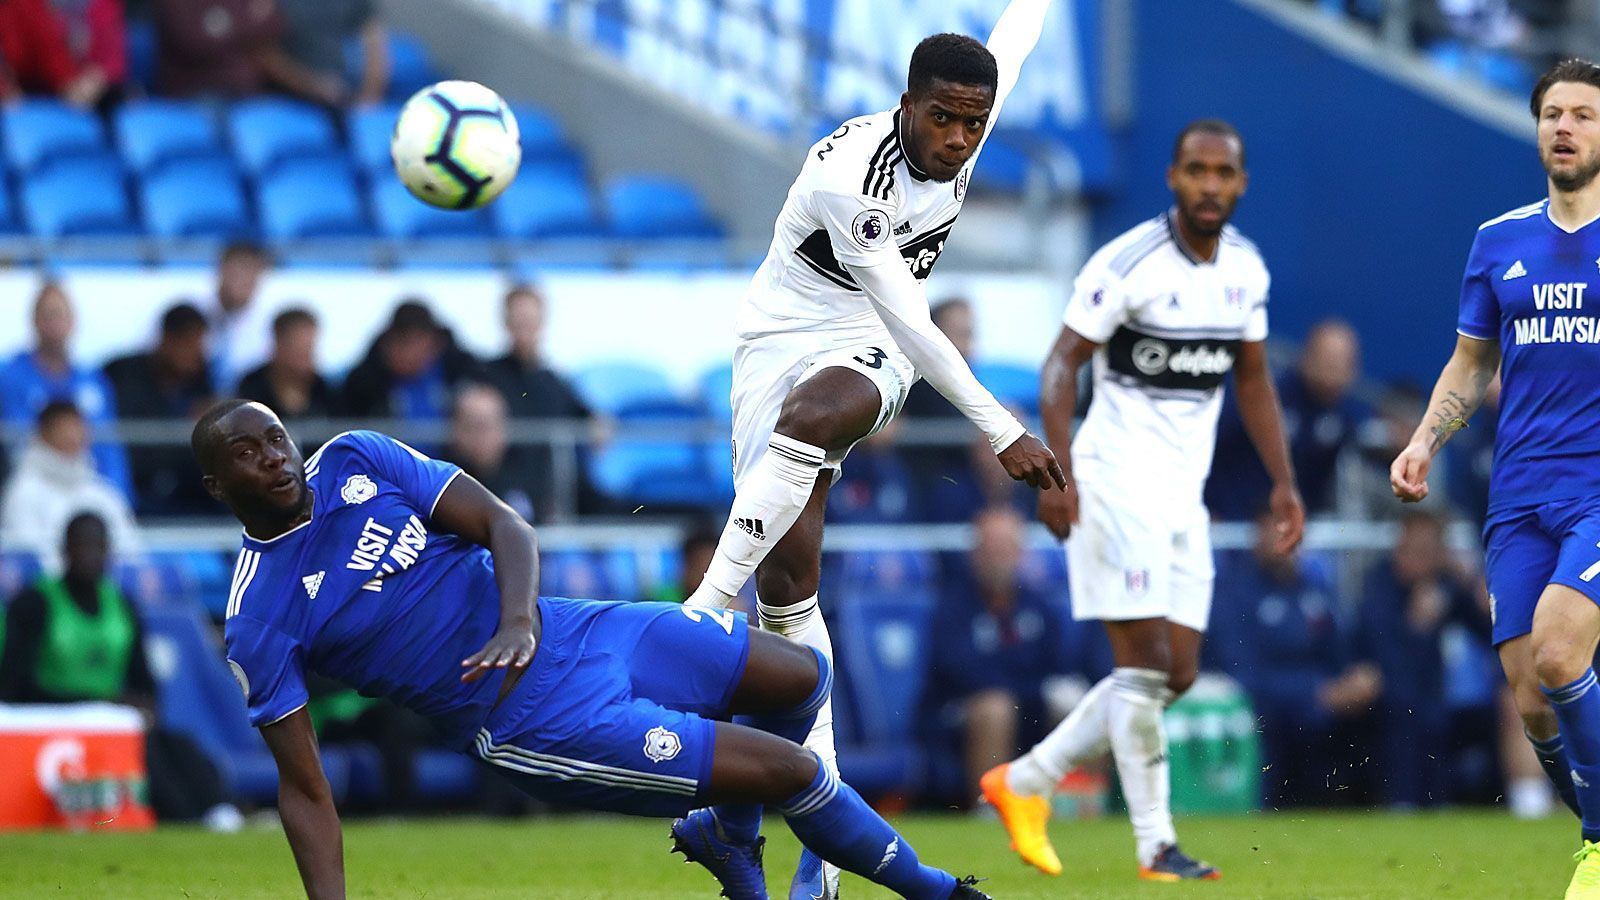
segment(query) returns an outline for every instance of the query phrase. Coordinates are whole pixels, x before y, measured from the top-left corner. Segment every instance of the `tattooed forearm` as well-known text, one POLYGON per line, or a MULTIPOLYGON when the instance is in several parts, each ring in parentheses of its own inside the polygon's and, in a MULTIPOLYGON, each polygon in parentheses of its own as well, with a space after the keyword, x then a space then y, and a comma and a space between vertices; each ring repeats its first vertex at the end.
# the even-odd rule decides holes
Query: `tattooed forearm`
POLYGON ((1435 422, 1431 430, 1433 437, 1431 450, 1436 451, 1444 445, 1453 434, 1468 427, 1466 418, 1470 413, 1471 408, 1467 400, 1456 391, 1449 391, 1441 401, 1437 409, 1432 412, 1435 422))

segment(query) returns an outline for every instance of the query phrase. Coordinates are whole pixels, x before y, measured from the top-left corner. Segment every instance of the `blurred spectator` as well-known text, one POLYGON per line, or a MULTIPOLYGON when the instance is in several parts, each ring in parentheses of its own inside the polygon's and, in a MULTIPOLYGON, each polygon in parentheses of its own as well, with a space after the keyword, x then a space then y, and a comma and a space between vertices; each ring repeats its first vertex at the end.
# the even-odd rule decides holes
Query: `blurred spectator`
POLYGON ((268 362, 244 376, 239 385, 238 396, 264 403, 284 418, 326 418, 333 415, 335 395, 332 388, 316 369, 316 347, 319 327, 316 318, 308 309, 297 307, 280 312, 272 321, 273 349, 268 362))
POLYGON ((268 64, 269 76, 290 92, 330 106, 377 104, 385 98, 390 69, 386 36, 374 0, 277 0, 285 24, 281 54, 274 54, 268 64), (344 49, 346 42, 359 40, 362 57, 360 85, 347 85, 344 49))
POLYGON ((95 468, 131 500, 134 492, 128 457, 122 445, 109 435, 118 418, 113 390, 100 371, 75 364, 70 355, 70 343, 76 324, 73 307, 63 287, 57 282, 44 282, 36 296, 33 309, 34 349, 22 352, 0 367, 0 416, 8 427, 19 430, 32 430, 39 412, 52 401, 65 400, 75 405, 97 435, 92 450, 95 468))
POLYGON ((238 809, 229 801, 216 768, 189 737, 160 727, 156 709, 156 687, 144 654, 143 630, 137 610, 108 576, 111 555, 106 522, 91 512, 74 515, 59 538, 65 566, 61 577, 45 576, 13 598, 6 613, 3 650, 0 654, 0 701, 16 703, 114 702, 136 707, 146 715, 145 752, 151 804, 159 820, 202 820, 214 830, 236 831, 243 823, 238 809))
POLYGON ((1340 603, 1331 572, 1294 552, 1279 554, 1271 514, 1265 511, 1256 517, 1253 550, 1229 556, 1218 570, 1212 626, 1205 652, 1205 668, 1220 668, 1238 680, 1249 693, 1259 719, 1262 737, 1264 802, 1273 808, 1356 799, 1335 794, 1349 787, 1366 752, 1351 749, 1367 731, 1364 717, 1369 713, 1382 685, 1376 665, 1352 662, 1347 632, 1339 620, 1340 603))
POLYGON ((1078 629, 1062 611, 1053 608, 1044 593, 1021 578, 1025 525, 1016 511, 1003 507, 983 511, 973 523, 974 543, 970 557, 948 562, 931 631, 933 642, 926 701, 936 720, 957 722, 965 774, 963 802, 977 797, 977 781, 983 772, 1013 757, 1045 735, 1053 722, 1046 705, 1047 681, 1076 671, 1084 659, 1090 631, 1078 629))
POLYGON ((487 377, 505 394, 512 417, 543 419, 589 419, 593 414, 573 387, 558 373, 549 367, 543 359, 543 335, 547 303, 541 291, 531 285, 517 285, 509 291, 504 300, 504 322, 510 345, 508 354, 486 364, 487 377))
POLYGON ((60 544, 69 519, 82 512, 93 512, 109 526, 113 549, 120 558, 128 559, 141 551, 141 543, 127 499, 110 481, 95 471, 87 451, 88 427, 81 413, 70 402, 57 400, 47 404, 38 417, 35 435, 17 460, 0 496, 0 546, 13 551, 30 552, 38 557, 47 573, 61 571, 60 544))
POLYGON ((107 108, 121 96, 127 74, 126 38, 121 0, 0 0, 0 101, 11 100, 24 93, 51 96, 81 108, 107 108))
MULTIPOLYGON (((1297 366, 1279 377, 1276 385, 1284 413, 1285 431, 1301 492, 1309 514, 1335 513, 1338 462, 1346 450, 1355 447, 1372 413, 1367 405, 1349 394, 1359 375, 1359 341, 1353 329, 1342 320, 1330 319, 1315 325, 1307 337, 1297 366)), ((1226 394, 1221 416, 1212 476, 1207 483, 1206 501, 1213 517, 1233 521, 1246 519, 1265 504, 1272 484, 1245 430, 1233 391, 1226 394)))
POLYGON ((651 599, 659 601, 682 603, 697 589, 713 557, 720 538, 720 527, 708 521, 699 521, 687 530, 679 547, 680 569, 677 584, 662 585, 653 593, 651 599))
POLYGON ((158 37, 157 86, 160 93, 168 96, 241 98, 260 92, 266 83, 263 61, 275 51, 283 25, 274 0, 153 0, 152 7, 158 37))
MULTIPOLYGON (((939 446, 919 445, 906 447, 905 458, 918 485, 927 486, 946 478, 967 484, 974 483, 965 446, 957 444, 939 446)), ((957 430, 956 426, 966 424, 966 418, 925 380, 919 380, 908 393, 898 420, 910 423, 936 423, 944 425, 959 434, 966 435, 966 430, 957 430)), ((972 306, 966 298, 954 297, 936 302, 930 310, 933 322, 952 342, 970 366, 973 358, 975 332, 972 306)), ((948 520, 969 522, 975 509, 964 509, 948 520)))
POLYGON ((422 301, 413 299, 400 303, 389 324, 373 343, 363 360, 350 372, 343 389, 344 413, 355 417, 396 418, 442 421, 449 416, 453 391, 464 381, 477 375, 478 363, 456 345, 453 335, 435 319, 430 309, 422 301))
POLYGON ((860 442, 851 452, 839 482, 832 486, 827 496, 827 518, 830 522, 848 524, 885 524, 918 521, 917 492, 910 470, 896 447, 896 439, 900 426, 898 420, 891 420, 880 432, 860 442))
POLYGON ((1377 565, 1365 580, 1357 636, 1358 651, 1382 671, 1383 689, 1380 699, 1381 765, 1384 798, 1393 806, 1412 808, 1447 803, 1452 786, 1449 756, 1450 711, 1447 705, 1443 643, 1447 626, 1458 623, 1483 644, 1490 640, 1490 616, 1450 558, 1445 543, 1445 521, 1435 514, 1414 509, 1401 521, 1399 538, 1391 558, 1377 565))
POLYGON ((1490 383, 1481 406, 1471 419, 1469 428, 1456 434, 1447 447, 1442 462, 1433 470, 1443 475, 1452 504, 1470 521, 1481 529, 1486 514, 1498 419, 1501 384, 1498 374, 1490 383))
MULTIPOLYGON (((1418 504, 1404 505, 1396 503, 1389 479, 1389 471, 1392 461, 1409 443, 1426 410, 1428 395, 1414 383, 1402 382, 1390 386, 1379 400, 1379 417, 1374 427, 1375 437, 1364 448, 1365 464, 1360 486, 1362 511, 1369 519, 1398 520, 1407 510, 1420 509, 1441 513, 1448 508, 1452 483, 1446 474, 1454 468, 1457 449, 1454 440, 1436 455, 1431 471, 1429 496, 1418 504)), ((1481 414, 1473 418, 1473 428, 1477 427, 1481 414)))
POLYGON ((222 251, 217 262, 215 300, 207 313, 211 331, 210 347, 213 371, 217 385, 224 390, 232 390, 245 372, 262 363, 267 357, 267 324, 256 300, 260 280, 270 267, 271 261, 264 248, 252 242, 238 241, 229 243, 222 251))
POLYGON ((549 484, 540 480, 543 474, 530 465, 527 459, 509 444, 507 432, 507 406, 500 392, 486 385, 469 383, 457 393, 451 419, 449 443, 442 456, 458 465, 503 500, 524 519, 533 521, 541 503, 549 498, 549 484))
MULTIPOLYGON (((126 356, 109 362, 104 370, 116 393, 119 414, 124 421, 187 423, 197 417, 212 400, 214 392, 207 362, 206 342, 208 326, 201 311, 187 301, 170 307, 161 318, 159 338, 153 351, 126 356)), ((214 513, 216 507, 200 486, 200 475, 185 442, 137 447, 131 454, 137 489, 137 505, 141 513, 167 515, 214 513)))

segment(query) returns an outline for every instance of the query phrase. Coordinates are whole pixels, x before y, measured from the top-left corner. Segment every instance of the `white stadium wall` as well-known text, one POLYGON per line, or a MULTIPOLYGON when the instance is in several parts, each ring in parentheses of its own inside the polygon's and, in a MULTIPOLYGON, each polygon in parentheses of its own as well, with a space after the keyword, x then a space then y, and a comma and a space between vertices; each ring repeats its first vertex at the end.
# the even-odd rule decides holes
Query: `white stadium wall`
MULTIPOLYGON (((731 360, 734 315, 749 280, 747 275, 688 275, 553 273, 540 282, 549 299, 545 352, 555 367, 569 371, 589 364, 627 359, 660 367, 677 387, 688 390, 704 371, 731 360)), ((274 272, 264 282, 254 311, 265 350, 271 317, 286 306, 305 305, 315 310, 322 323, 319 357, 324 370, 340 374, 354 365, 386 322, 393 306, 407 297, 420 297, 454 330, 463 347, 483 357, 505 352, 499 302, 509 282, 500 274, 474 271, 384 272, 297 268, 274 272)), ((60 275, 79 313, 74 352, 82 361, 95 364, 151 344, 162 312, 177 300, 189 299, 206 308, 214 276, 206 268, 157 270, 82 268, 60 275)), ((1040 363, 1057 332, 1066 294, 1058 281, 1035 276, 952 274, 930 285, 930 298, 966 295, 975 303, 979 359, 989 362, 1040 363)), ((30 309, 40 278, 30 271, 0 271, 0 359, 25 347, 31 340, 30 309)))

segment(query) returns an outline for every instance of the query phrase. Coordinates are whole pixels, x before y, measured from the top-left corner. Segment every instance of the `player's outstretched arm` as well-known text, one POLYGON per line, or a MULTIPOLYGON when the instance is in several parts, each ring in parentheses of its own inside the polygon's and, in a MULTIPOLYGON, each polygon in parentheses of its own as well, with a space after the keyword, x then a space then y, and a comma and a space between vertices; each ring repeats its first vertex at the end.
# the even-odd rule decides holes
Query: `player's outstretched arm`
POLYGON ((345 896, 341 826, 330 789, 321 765, 310 714, 303 707, 283 719, 259 729, 275 759, 279 774, 279 807, 281 819, 307 895, 311 900, 341 900, 345 896))
POLYGON ((436 503, 431 520, 439 527, 487 548, 492 556, 500 599, 500 620, 496 632, 481 650, 462 661, 464 682, 477 680, 496 668, 524 669, 531 661, 537 641, 536 602, 539 580, 537 536, 532 526, 474 478, 463 472, 456 476, 436 503))
POLYGON ((1234 375, 1240 414, 1247 433, 1273 483, 1269 500, 1278 552, 1286 553, 1299 544, 1304 532, 1305 510, 1296 486, 1292 464, 1284 431, 1281 407, 1267 360, 1265 341, 1246 341, 1241 344, 1234 375))
POLYGON ((1042 489, 1064 486, 1064 475, 1049 448, 1027 432, 1025 427, 978 381, 949 338, 934 325, 920 286, 897 255, 887 255, 885 261, 874 265, 846 265, 863 289, 883 324, 921 376, 985 433, 1006 471, 1014 479, 1042 489))
POLYGON ((1051 446, 1060 450, 1064 484, 1061 492, 1047 492, 1040 497, 1039 520, 1059 539, 1065 539, 1078 520, 1079 501, 1070 461, 1073 422, 1078 401, 1078 373, 1100 345, 1064 325, 1046 360, 1041 375, 1040 395, 1042 420, 1046 438, 1051 446))
POLYGON ((1427 479, 1433 457, 1455 433, 1467 427, 1468 420, 1481 405, 1500 364, 1500 347, 1497 340, 1484 340, 1459 334, 1455 350, 1443 369, 1433 391, 1428 408, 1410 443, 1391 465, 1391 486, 1396 496, 1404 502, 1418 502, 1428 495, 1427 479))

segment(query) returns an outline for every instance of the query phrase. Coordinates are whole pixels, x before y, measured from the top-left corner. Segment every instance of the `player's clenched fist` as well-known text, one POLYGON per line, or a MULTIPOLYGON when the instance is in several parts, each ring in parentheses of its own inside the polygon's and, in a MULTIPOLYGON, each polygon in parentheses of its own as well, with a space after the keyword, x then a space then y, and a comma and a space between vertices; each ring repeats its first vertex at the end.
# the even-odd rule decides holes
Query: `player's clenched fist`
POLYGON ((1057 539, 1064 540, 1069 536, 1071 529, 1079 522, 1079 497, 1074 480, 1068 475, 1063 491, 1046 491, 1040 495, 1038 518, 1057 539))
POLYGON ((1392 464, 1390 472, 1392 491, 1402 502, 1417 502, 1425 498, 1429 491, 1427 480, 1432 458, 1427 447, 1414 442, 1398 455, 1392 464))
POLYGON ((1048 490, 1053 487, 1066 488, 1067 479, 1054 455, 1044 443, 1031 434, 1026 433, 998 454, 998 458, 1008 474, 1015 480, 1024 482, 1037 489, 1048 490))

